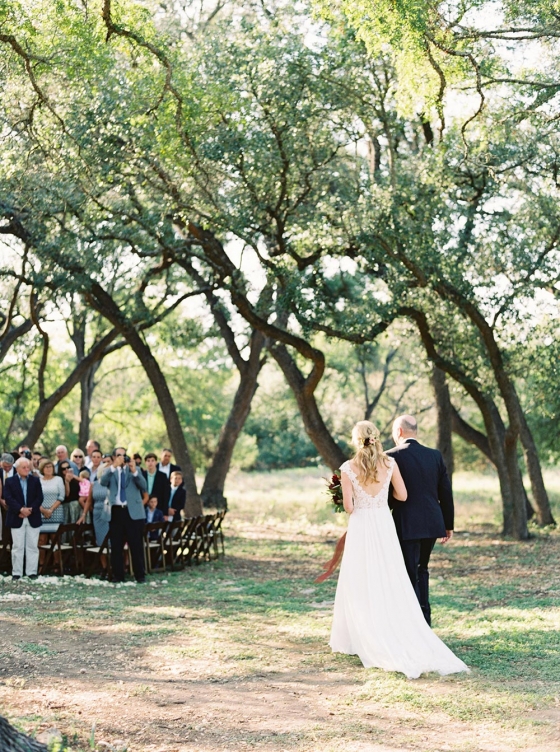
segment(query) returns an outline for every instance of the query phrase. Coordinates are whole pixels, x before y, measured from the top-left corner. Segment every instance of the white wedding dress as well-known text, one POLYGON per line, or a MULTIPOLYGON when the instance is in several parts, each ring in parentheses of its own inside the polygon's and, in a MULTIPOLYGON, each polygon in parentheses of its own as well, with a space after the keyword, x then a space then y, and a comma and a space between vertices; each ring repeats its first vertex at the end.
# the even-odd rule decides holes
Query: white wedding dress
POLYGON ((388 502, 388 492, 395 460, 391 457, 387 477, 380 491, 373 497, 361 487, 348 461, 340 468, 352 480, 354 511, 350 515, 345 546, 336 593, 330 645, 334 652, 358 655, 365 667, 377 667, 385 670, 402 672, 409 678, 417 678, 425 672, 437 672, 442 675, 468 671, 468 667, 439 639, 426 622, 407 573, 388 502))

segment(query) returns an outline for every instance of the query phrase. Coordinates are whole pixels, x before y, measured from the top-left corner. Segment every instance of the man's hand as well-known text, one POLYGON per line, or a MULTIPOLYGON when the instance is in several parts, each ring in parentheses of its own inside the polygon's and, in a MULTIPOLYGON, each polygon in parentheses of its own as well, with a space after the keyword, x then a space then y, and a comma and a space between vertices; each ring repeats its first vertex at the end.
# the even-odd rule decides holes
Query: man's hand
POLYGON ((453 530, 446 530, 446 536, 440 539, 440 543, 444 544, 448 542, 453 536, 453 530))
POLYGON ((116 468, 120 467, 124 465, 124 458, 122 455, 118 455, 114 457, 113 462, 113 466, 116 468))
POLYGON ((136 473, 138 469, 138 468, 134 459, 135 458, 131 458, 129 464, 129 468, 131 473, 136 473))
POLYGON ((25 518, 30 516, 33 510, 29 507, 22 507, 20 511, 20 517, 25 518))

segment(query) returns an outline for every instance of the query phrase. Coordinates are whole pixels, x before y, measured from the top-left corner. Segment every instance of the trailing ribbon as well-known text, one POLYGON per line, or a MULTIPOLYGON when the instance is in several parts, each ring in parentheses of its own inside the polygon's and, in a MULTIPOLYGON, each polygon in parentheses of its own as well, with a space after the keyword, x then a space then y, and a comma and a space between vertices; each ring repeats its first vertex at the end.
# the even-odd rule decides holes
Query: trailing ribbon
POLYGON ((316 583, 322 583, 333 574, 340 562, 343 554, 345 545, 346 533, 344 533, 337 543, 333 557, 327 563, 323 565, 324 573, 318 576, 315 580, 316 583))

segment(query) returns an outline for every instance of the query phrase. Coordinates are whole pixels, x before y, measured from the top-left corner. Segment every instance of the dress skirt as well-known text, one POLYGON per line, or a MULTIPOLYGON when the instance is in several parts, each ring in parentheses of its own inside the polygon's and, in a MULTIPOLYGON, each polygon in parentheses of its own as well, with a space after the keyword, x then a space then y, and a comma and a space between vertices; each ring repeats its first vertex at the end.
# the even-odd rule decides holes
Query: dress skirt
POLYGON ((350 516, 345 547, 336 593, 330 645, 333 651, 359 656, 364 666, 400 672, 412 679, 426 672, 437 672, 442 675, 470 670, 437 636, 426 622, 407 573, 391 513, 385 504, 379 507, 355 508, 350 516))

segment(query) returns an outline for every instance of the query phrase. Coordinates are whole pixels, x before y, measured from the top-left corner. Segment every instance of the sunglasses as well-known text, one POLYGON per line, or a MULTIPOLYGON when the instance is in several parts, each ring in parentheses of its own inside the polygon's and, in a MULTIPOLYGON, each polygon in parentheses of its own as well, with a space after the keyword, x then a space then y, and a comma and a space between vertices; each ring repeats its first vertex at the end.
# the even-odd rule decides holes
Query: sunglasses
POLYGON ((77 458, 82 458, 85 456, 83 455, 78 455, 74 454, 76 455, 72 455, 72 458, 76 459, 77 458))

